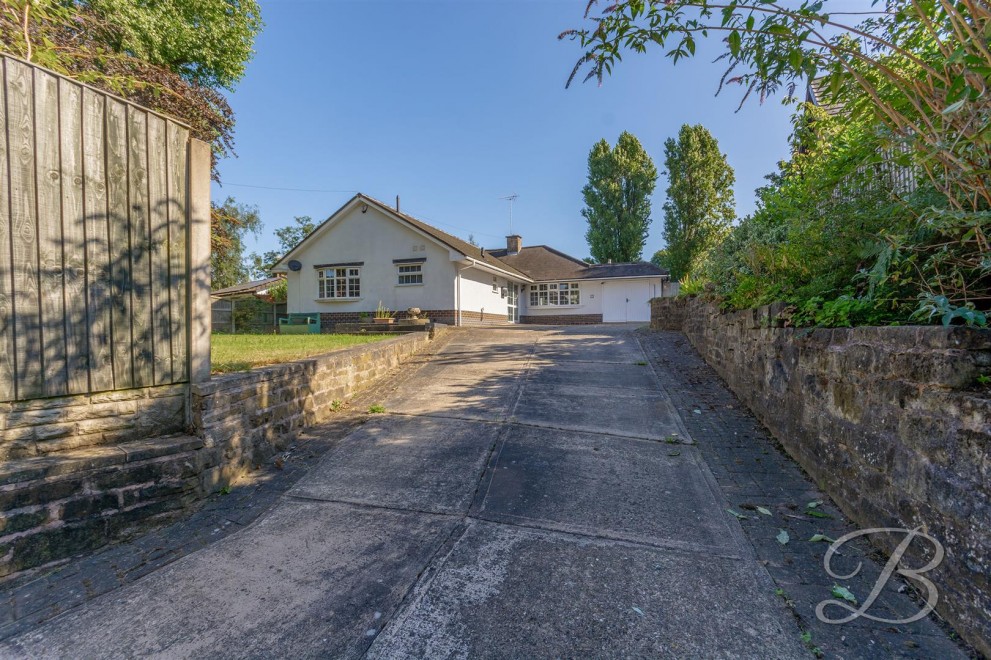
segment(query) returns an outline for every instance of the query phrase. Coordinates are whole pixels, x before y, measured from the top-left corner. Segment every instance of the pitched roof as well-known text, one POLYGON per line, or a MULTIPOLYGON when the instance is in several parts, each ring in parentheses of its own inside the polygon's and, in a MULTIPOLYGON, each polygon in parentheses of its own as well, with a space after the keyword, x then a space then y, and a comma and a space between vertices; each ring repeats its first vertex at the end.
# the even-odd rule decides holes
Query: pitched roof
POLYGON ((808 83, 807 90, 807 102, 821 108, 828 114, 832 116, 836 116, 841 114, 846 110, 842 104, 834 103, 826 103, 825 101, 831 97, 828 78, 824 76, 812 80, 808 83))
POLYGON ((465 241, 428 224, 408 214, 399 211, 385 203, 362 193, 358 193, 333 214, 277 262, 281 265, 291 254, 295 252, 313 236, 317 234, 321 227, 332 220, 344 209, 354 201, 358 199, 375 207, 386 214, 396 217, 429 236, 435 240, 451 249, 475 260, 524 279, 530 279, 528 275, 518 270, 511 265, 493 257, 486 251, 465 241))
POLYGON ((605 264, 590 264, 547 246, 541 245, 522 248, 518 254, 509 254, 507 249, 492 250, 487 252, 529 275, 532 279, 540 281, 598 279, 663 276, 669 272, 650 263, 644 262, 605 264))
POLYGON ((668 275, 669 271, 658 267, 650 262, 637 262, 590 265, 584 272, 583 279, 625 278, 633 277, 647 277, 668 275))
POLYGON ((509 254, 507 249, 485 251, 490 255, 529 275, 533 280, 572 279, 579 279, 579 273, 588 266, 585 262, 543 245, 524 247, 518 254, 509 254))
POLYGON ((398 211, 386 203, 359 192, 329 217, 278 262, 279 267, 325 226, 356 200, 360 200, 424 233, 443 245, 476 261, 527 280, 571 280, 661 276, 668 272, 646 262, 590 265, 583 261, 547 246, 524 247, 518 254, 509 254, 507 249, 488 250, 473 245, 408 214, 398 211))
POLYGON ((277 277, 273 277, 239 284, 233 286, 211 291, 211 297, 223 298, 254 294, 260 291, 264 291, 276 283, 283 278, 277 277))

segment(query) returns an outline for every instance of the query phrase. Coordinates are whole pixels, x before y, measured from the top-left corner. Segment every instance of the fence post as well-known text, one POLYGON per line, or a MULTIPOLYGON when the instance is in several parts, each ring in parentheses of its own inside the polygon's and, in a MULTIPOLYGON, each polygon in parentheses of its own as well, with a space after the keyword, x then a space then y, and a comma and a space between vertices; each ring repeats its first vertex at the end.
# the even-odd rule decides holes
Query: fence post
POLYGON ((210 202, 211 149, 210 144, 191 138, 189 147, 188 188, 189 210, 189 267, 190 271, 189 320, 188 326, 190 335, 189 374, 191 383, 209 381, 211 368, 210 359, 212 314, 210 297, 211 289, 210 256, 211 211, 210 202))

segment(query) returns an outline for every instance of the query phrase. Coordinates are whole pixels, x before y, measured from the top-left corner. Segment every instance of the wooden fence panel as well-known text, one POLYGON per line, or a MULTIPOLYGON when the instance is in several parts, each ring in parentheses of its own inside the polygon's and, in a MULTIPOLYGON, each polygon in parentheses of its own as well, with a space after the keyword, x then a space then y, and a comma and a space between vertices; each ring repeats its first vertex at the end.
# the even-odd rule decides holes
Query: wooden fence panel
POLYGON ((129 106, 127 115, 128 125, 128 167, 129 225, 131 233, 131 269, 133 282, 131 289, 132 321, 132 351, 135 386, 147 386, 153 384, 152 366, 153 362, 151 303, 151 270, 148 201, 148 184, 147 114, 129 106))
POLYGON ((149 182, 151 265, 150 295, 152 316, 153 350, 154 356, 153 375, 155 384, 170 384, 173 378, 172 359, 170 290, 168 224, 168 166, 166 134, 166 122, 159 117, 148 116, 148 149, 149 157, 148 174, 149 182))
POLYGON ((15 399, 15 374, 13 338, 14 329, 12 324, 13 272, 11 267, 10 212, 10 200, 8 182, 8 165, 6 98, 3 71, 4 63, 0 61, 0 129, 0 167, 0 401, 15 399))
POLYGON ((12 312, 15 342, 16 394, 18 398, 32 398, 44 396, 42 377, 42 344, 41 340, 39 276, 35 173, 35 154, 33 108, 34 100, 33 71, 29 66, 9 59, 6 68, 7 119, 11 218, 11 264, 13 271, 13 301, 12 312))
POLYGON ((82 87, 62 78, 59 82, 60 123, 61 200, 62 208, 64 301, 65 305, 64 330, 66 347, 67 385, 69 394, 85 393, 89 390, 86 285, 84 185, 82 142, 82 87))
MULTIPOLYGON (((188 165, 188 131, 180 126, 169 123, 167 129, 169 236, 170 279, 170 301, 172 310, 187 310, 187 292, 189 279, 187 252, 188 224, 188 207, 186 173, 188 165)), ((185 315, 173 313, 171 317, 172 331, 173 379, 185 381, 188 375, 188 366, 186 361, 188 336, 185 315)))
POLYGON ((61 182, 58 78, 43 71, 35 71, 35 121, 38 233, 39 275, 38 279, 41 305, 41 336, 44 392, 46 396, 58 396, 67 394, 66 349, 64 319, 63 245, 61 203, 61 182))
POLYGON ((0 55, 0 402, 186 382, 188 378, 189 314, 189 128, 128 102, 9 56, 0 55))
POLYGON ((109 246, 111 269, 111 288, 112 352, 115 389, 133 388, 133 372, 131 318, 132 307, 130 294, 133 281, 132 274, 127 181, 128 177, 128 153, 127 146, 126 105, 114 99, 107 99, 105 120, 106 130, 106 155, 109 226, 109 246))
POLYGON ((111 390, 114 386, 112 356, 111 319, 111 269, 109 251, 106 171, 105 164, 105 98, 90 89, 83 90, 84 211, 86 239, 85 244, 88 342, 90 387, 92 391, 111 390))

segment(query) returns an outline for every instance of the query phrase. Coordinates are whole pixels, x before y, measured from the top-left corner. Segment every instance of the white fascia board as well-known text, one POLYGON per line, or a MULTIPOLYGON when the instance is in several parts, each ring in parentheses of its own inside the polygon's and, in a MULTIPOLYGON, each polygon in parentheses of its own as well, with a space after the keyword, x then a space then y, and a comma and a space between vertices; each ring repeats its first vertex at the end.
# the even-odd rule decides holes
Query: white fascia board
POLYGON ((461 259, 457 260, 473 268, 486 272, 501 275, 516 282, 531 283, 535 280, 518 275, 513 274, 509 272, 473 258, 461 255, 461 259))

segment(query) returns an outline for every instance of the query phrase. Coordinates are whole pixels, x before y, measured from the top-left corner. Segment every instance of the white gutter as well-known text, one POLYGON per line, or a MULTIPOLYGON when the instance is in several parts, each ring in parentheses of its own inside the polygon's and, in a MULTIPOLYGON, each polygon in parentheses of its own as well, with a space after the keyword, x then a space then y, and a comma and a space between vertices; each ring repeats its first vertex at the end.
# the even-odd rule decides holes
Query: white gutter
POLYGON ((475 267, 481 270, 498 273, 512 279, 524 282, 535 282, 532 279, 518 275, 513 274, 484 262, 479 261, 471 257, 464 256, 464 260, 470 261, 472 265, 468 267, 475 267))

